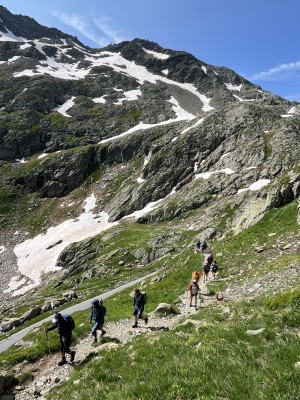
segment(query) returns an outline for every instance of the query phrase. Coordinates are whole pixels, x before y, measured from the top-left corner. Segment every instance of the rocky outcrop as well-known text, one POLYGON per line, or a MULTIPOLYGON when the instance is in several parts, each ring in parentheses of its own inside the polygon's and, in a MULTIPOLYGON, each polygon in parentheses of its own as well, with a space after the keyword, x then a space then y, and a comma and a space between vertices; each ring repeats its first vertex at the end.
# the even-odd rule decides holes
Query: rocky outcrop
POLYGON ((96 167, 95 154, 94 150, 92 148, 71 154, 66 154, 48 159, 44 161, 36 168, 24 176, 17 178, 15 182, 16 185, 23 185, 31 192, 39 192, 40 197, 46 197, 50 198, 63 196, 79 186, 96 167))
POLYGON ((20 318, 3 318, 0 325, 0 331, 5 333, 21 325, 22 322, 21 322, 20 318))
POLYGON ((35 306, 23 314, 22 314, 20 318, 22 322, 25 322, 30 320, 36 317, 40 314, 42 310, 40 306, 35 306))

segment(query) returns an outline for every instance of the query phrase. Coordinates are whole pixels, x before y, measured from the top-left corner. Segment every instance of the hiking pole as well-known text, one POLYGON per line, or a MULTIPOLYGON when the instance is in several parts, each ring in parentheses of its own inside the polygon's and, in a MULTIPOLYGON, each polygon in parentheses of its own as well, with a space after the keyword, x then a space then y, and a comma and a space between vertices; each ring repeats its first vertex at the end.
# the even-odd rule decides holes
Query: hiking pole
POLYGON ((48 331, 44 332, 46 333, 46 338, 49 354, 50 355, 51 355, 51 351, 49 341, 48 335, 48 331))
POLYGON ((64 336, 62 340, 63 340, 63 342, 64 356, 65 358, 66 356, 66 339, 64 336))
POLYGON ((200 303, 199 308, 201 308, 201 306, 203 303, 204 302, 203 299, 202 295, 199 295, 199 301, 200 303))
POLYGON ((186 302, 189 302, 190 298, 189 300, 190 295, 189 297, 189 291, 187 291, 186 302))

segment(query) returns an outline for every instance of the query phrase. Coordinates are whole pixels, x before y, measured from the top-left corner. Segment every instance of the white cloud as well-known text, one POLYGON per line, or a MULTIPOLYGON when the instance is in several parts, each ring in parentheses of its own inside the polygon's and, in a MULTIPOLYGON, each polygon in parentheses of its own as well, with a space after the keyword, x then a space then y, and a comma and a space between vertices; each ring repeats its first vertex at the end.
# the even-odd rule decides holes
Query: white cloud
POLYGON ((110 20, 104 17, 100 18, 93 17, 90 19, 86 18, 85 16, 74 13, 67 14, 54 11, 51 14, 62 22, 78 31, 84 36, 93 42, 102 47, 113 43, 117 43, 121 41, 126 40, 119 32, 110 25, 110 20))
POLYGON ((117 43, 128 39, 125 35, 121 34, 117 29, 113 28, 110 24, 110 19, 106 17, 103 17, 99 18, 93 17, 93 21, 95 25, 99 28, 110 43, 117 43))
POLYGON ((286 78, 290 76, 294 73, 300 71, 300 61, 296 61, 291 63, 281 64, 277 66, 266 71, 255 73, 252 77, 248 78, 253 81, 256 80, 273 80, 282 79, 286 78))

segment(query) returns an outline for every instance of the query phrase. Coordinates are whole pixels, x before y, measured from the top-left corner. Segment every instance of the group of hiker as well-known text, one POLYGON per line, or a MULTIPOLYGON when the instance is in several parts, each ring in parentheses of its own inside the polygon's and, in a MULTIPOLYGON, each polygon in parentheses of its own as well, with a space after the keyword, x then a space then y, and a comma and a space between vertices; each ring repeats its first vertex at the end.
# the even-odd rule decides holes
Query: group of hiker
MULTIPOLYGON (((72 332, 75 327, 74 319, 68 314, 63 315, 60 313, 56 313, 52 321, 52 326, 45 328, 48 341, 48 332, 57 329, 59 334, 60 342, 61 359, 58 363, 59 366, 63 365, 67 363, 66 355, 70 354, 70 362, 74 361, 76 352, 71 350, 70 349, 71 340, 72 336, 72 332)), ((98 342, 97 331, 100 331, 100 338, 104 336, 106 332, 104 329, 104 324, 106 312, 106 308, 103 303, 103 301, 96 298, 91 301, 89 321, 90 324, 94 322, 91 333, 94 342, 98 342)), ((137 288, 134 292, 133 301, 133 309, 134 323, 133 328, 138 327, 138 321, 143 320, 146 326, 148 322, 148 317, 144 317, 143 314, 146 301, 146 294, 137 288)))
MULTIPOLYGON (((50 331, 57 329, 60 339, 61 360, 59 361, 58 365, 62 365, 66 363, 66 354, 70 354, 70 362, 73 362, 75 357, 75 351, 70 350, 72 331, 75 327, 75 323, 71 315, 63 315, 60 313, 56 313, 52 321, 52 325, 45 329, 46 334, 50 331)), ((99 331, 101 339, 105 334, 104 325, 106 310, 102 300, 96 298, 92 300, 91 305, 89 319, 90 324, 93 322, 91 333, 94 342, 98 342, 97 331, 99 331)), ((137 328, 139 320, 143 320, 146 326, 148 322, 148 317, 143 315, 146 302, 146 295, 138 288, 134 290, 133 297, 133 311, 134 321, 133 328, 137 328)), ((213 281, 215 280, 218 269, 217 265, 213 258, 212 254, 208 249, 207 243, 204 241, 196 243, 196 247, 199 251, 203 252, 207 249, 205 256, 203 267, 203 282, 208 281, 209 272, 211 272, 213 281)), ((190 306, 193 306, 197 307, 197 301, 200 290, 199 281, 201 276, 199 271, 192 271, 192 279, 187 289, 190 294, 190 306)))
MULTIPOLYGON (((204 241, 198 241, 196 244, 196 251, 201 251, 202 253, 206 250, 203 266, 203 283, 207 282, 209 279, 209 274, 211 271, 212 280, 216 280, 216 275, 218 271, 218 267, 216 262, 213 257, 212 252, 208 248, 208 244, 204 241)), ((201 276, 199 271, 197 270, 192 272, 192 278, 186 290, 190 293, 190 307, 194 306, 197 307, 197 303, 198 295, 200 291, 199 281, 201 276)))
MULTIPOLYGON (((71 350, 70 349, 71 340, 72 336, 72 332, 75 327, 75 323, 73 317, 67 314, 63 315, 60 313, 56 313, 52 321, 52 326, 45 328, 46 335, 48 341, 48 332, 57 329, 59 334, 60 342, 61 359, 58 363, 58 365, 63 365, 67 363, 66 354, 70 354, 70 360, 71 364, 74 361, 76 352, 71 350)), ((103 301, 96 298, 92 300, 91 304, 89 320, 90 325, 94 321, 91 333, 91 335, 96 343, 97 341, 97 331, 100 330, 100 337, 102 337, 106 332, 103 327, 104 325, 104 320, 106 313, 106 309, 104 305, 103 306, 103 301)))

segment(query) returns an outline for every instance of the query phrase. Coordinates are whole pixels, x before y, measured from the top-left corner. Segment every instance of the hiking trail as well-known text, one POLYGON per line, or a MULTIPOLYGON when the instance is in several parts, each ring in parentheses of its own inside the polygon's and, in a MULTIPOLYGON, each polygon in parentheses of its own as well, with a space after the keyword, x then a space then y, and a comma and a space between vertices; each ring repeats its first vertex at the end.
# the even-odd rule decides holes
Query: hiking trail
MULTIPOLYGON (((44 395, 48 393, 50 389, 61 384, 68 379, 71 372, 84 362, 87 358, 98 357, 102 351, 108 351, 129 342, 138 335, 150 335, 156 332, 169 330, 174 328, 190 316, 195 314, 201 312, 202 308, 217 301, 214 296, 211 296, 202 278, 199 280, 201 304, 199 308, 199 297, 197 302, 198 307, 190 307, 188 291, 180 296, 177 306, 179 313, 163 316, 156 316, 154 312, 148 313, 149 321, 146 326, 142 320, 137 328, 132 328, 133 318, 129 318, 105 324, 106 333, 104 339, 95 344, 90 334, 79 341, 75 346, 71 346, 71 349, 76 351, 75 361, 72 363, 68 362, 62 366, 56 365, 60 359, 60 351, 54 354, 50 354, 33 363, 25 361, 13 367, 16 374, 29 372, 33 375, 33 379, 15 387, 13 392, 16 400, 42 400, 44 395)), ((57 336, 57 343, 59 348, 59 339, 57 336)), ((87 325, 89 316, 87 310, 87 325)))

